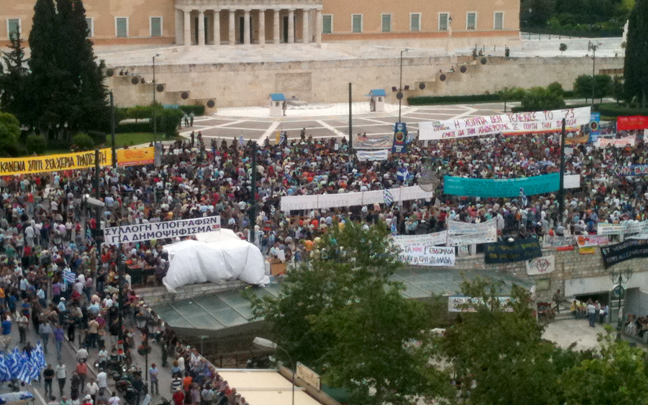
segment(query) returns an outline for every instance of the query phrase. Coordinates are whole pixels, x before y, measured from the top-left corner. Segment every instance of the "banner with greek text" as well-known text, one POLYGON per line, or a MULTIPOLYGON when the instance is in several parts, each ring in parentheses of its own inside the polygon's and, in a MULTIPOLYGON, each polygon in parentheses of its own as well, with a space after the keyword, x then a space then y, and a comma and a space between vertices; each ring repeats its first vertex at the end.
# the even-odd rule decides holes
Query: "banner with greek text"
POLYGON ((440 232, 427 234, 415 235, 399 235, 393 237, 394 243, 401 247, 405 245, 426 245, 430 246, 439 245, 445 245, 447 240, 447 231, 440 232))
POLYGON ((566 236, 554 236, 548 235, 544 237, 543 243, 543 247, 548 248, 555 248, 570 247, 574 245, 574 235, 566 236))
POLYGON ((601 249, 601 254, 603 258, 604 266, 606 268, 630 259, 637 258, 644 258, 648 257, 648 240, 627 240, 625 241, 614 245, 603 247, 601 249))
POLYGON ((493 264, 506 263, 530 260, 542 256, 542 251, 539 243, 537 239, 530 238, 528 239, 517 239, 512 242, 504 241, 485 245, 484 247, 486 264, 493 264))
POLYGON ((220 216, 214 216, 199 218, 131 225, 126 225, 119 227, 113 227, 104 229, 104 244, 114 245, 120 243, 125 243, 146 241, 154 239, 162 239, 178 237, 185 237, 199 233, 215 231, 221 229, 221 220, 220 216))
POLYGON ((453 267, 455 264, 455 248, 449 247, 435 246, 435 244, 441 244, 446 243, 441 234, 446 234, 444 231, 436 234, 409 236, 398 236, 394 237, 394 242, 400 249, 399 258, 404 262, 412 265, 427 266, 448 266, 453 267))
POLYGON ((145 147, 141 148, 137 148, 119 149, 116 151, 117 155, 118 166, 122 167, 127 166, 146 165, 155 163, 155 151, 154 147, 145 147))
MULTIPOLYGON (((0 176, 11 176, 36 173, 73 170, 91 168, 95 167, 95 150, 80 152, 42 156, 37 156, 18 158, 4 158, 0 159, 0 176)), ((100 166, 107 166, 112 165, 112 156, 111 149, 107 148, 99 150, 99 161, 100 166)))
POLYGON ((477 179, 448 176, 444 176, 444 194, 470 197, 481 197, 485 198, 498 197, 507 197, 514 198, 520 196, 520 188, 523 188, 527 196, 553 192, 559 189, 560 173, 553 173, 551 174, 524 178, 502 179, 477 179))
POLYGON ((513 113, 481 117, 472 117, 419 123, 419 140, 456 139, 470 137, 492 135, 501 133, 511 135, 530 133, 557 132, 562 130, 562 119, 565 118, 567 131, 580 131, 580 126, 590 124, 590 106, 580 108, 568 108, 559 110, 513 113))
POLYGON ((629 221, 622 223, 599 223, 597 226, 597 235, 610 235, 633 234, 642 233, 648 231, 648 221, 637 222, 633 221, 629 221))
POLYGON ((624 148, 628 146, 634 147, 636 143, 636 136, 627 136, 622 138, 617 139, 605 138, 599 137, 595 145, 600 148, 614 147, 617 148, 624 148))
POLYGON ((356 155, 359 161, 383 161, 388 159, 388 150, 357 150, 356 155))
POLYGON ((527 261, 526 264, 526 269, 527 275, 539 275, 551 273, 555 270, 555 256, 543 256, 527 261))
POLYGON ((616 167, 615 170, 617 175, 622 176, 639 176, 648 175, 648 165, 638 165, 626 166, 616 167))
POLYGON ((638 116, 621 116, 617 117, 617 131, 631 130, 640 129, 644 129, 648 128, 648 116, 636 115, 638 116))
POLYGON ((353 136, 353 149, 388 149, 392 147, 393 143, 393 134, 381 135, 372 135, 371 137, 364 135, 357 134, 353 136))
POLYGON ((465 246, 475 244, 491 243, 497 241, 497 235, 496 220, 492 219, 481 223, 466 223, 458 221, 448 221, 448 235, 447 246, 465 246))

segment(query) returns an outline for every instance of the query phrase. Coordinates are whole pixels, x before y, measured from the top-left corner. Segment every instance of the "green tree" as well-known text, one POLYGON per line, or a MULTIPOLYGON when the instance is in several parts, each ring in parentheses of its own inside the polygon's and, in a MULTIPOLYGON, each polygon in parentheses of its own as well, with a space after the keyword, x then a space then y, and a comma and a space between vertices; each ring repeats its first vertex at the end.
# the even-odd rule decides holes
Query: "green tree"
POLYGON ((648 32, 648 0, 637 0, 630 15, 628 29, 627 41, 625 53, 624 76, 625 74, 625 89, 626 97, 640 101, 642 109, 646 107, 646 99, 648 95, 648 66, 648 32))
POLYGON ((72 139, 72 143, 78 150, 83 151, 90 150, 94 148, 94 142, 91 137, 87 134, 83 133, 76 133, 72 139))
POLYGON ((586 100, 592 96, 592 75, 579 75, 575 81, 573 87, 575 96, 584 97, 586 100))
POLYGON ((615 340, 613 331, 610 326, 606 326, 606 335, 599 335, 599 342, 601 342, 601 356, 584 360, 576 366, 565 371, 560 379, 566 396, 565 405, 587 405, 610 404, 627 405, 644 404, 648 403, 648 372, 646 352, 639 348, 629 346, 628 342, 621 340, 615 340))
POLYGON ((608 75, 596 75, 593 77, 590 75, 579 75, 575 81, 573 86, 575 94, 586 99, 591 99, 592 97, 601 99, 611 94, 612 90, 612 78, 608 75))
POLYGON ((26 117, 22 114, 28 109, 28 104, 26 101, 27 90, 26 86, 29 73, 26 64, 28 60, 25 58, 24 49, 22 45, 23 40, 19 31, 10 37, 10 52, 3 52, 2 58, 6 67, 6 72, 2 72, 2 64, 0 64, 0 106, 3 110, 12 114, 24 121, 26 117))
POLYGON ((594 75, 594 97, 600 99, 602 103, 602 98, 608 96, 612 93, 613 87, 612 77, 608 75, 594 75))
POLYGON ((44 136, 33 134, 29 134, 26 139, 26 146, 28 153, 33 154, 33 153, 37 154, 41 154, 45 152, 47 148, 47 142, 44 136))
POLYGON ((21 132, 19 120, 13 115, 9 113, 0 112, 0 155, 7 156, 12 156, 16 155, 18 140, 21 132))
POLYGON ((521 108, 524 111, 535 111, 559 109, 565 106, 565 103, 561 94, 557 94, 556 92, 544 87, 533 87, 527 91, 522 99, 521 108))
POLYGON ((568 48, 567 44, 563 43, 560 43, 559 48, 559 49, 561 52, 561 54, 564 54, 564 50, 565 52, 568 48))
POLYGON ((476 404, 506 404, 510 405, 545 404, 559 404, 561 396, 559 377, 562 368, 570 364, 552 344, 542 340, 542 328, 532 314, 530 294, 519 286, 513 286, 510 303, 504 305, 497 299, 500 289, 499 283, 491 280, 477 279, 472 282, 463 281, 461 290, 466 296, 483 298, 483 302, 476 305, 476 313, 462 313, 459 321, 446 331, 447 337, 444 342, 444 349, 451 362, 461 386, 463 397, 470 396, 470 402, 476 404), (553 362, 554 357, 561 360, 553 362))
POLYGON ((283 284, 279 297, 251 298, 255 316, 264 318, 278 344, 291 353, 291 358, 306 364, 322 373, 325 380, 345 388, 353 394, 355 404, 381 404, 388 402, 395 404, 411 403, 411 397, 417 395, 434 395, 444 378, 434 379, 439 374, 427 368, 427 358, 419 356, 420 352, 408 349, 406 343, 415 339, 422 339, 421 331, 430 328, 430 317, 422 303, 405 299, 400 293, 400 285, 389 278, 401 265, 389 237, 389 230, 383 222, 366 229, 348 221, 341 230, 337 225, 330 227, 313 249, 311 259, 290 272, 283 284), (376 390, 374 395, 368 395, 371 388, 376 390))
POLYGON ((616 99, 617 103, 618 105, 620 101, 620 100, 625 98, 625 92, 623 78, 622 76, 614 76, 611 89, 611 95, 616 99))

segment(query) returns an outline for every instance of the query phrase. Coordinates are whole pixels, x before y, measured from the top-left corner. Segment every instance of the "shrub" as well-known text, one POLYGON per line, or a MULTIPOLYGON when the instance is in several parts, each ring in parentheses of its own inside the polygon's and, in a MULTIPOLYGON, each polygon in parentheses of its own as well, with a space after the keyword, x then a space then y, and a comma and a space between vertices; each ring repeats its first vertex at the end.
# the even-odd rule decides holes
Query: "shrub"
POLYGON ((46 138, 42 135, 31 134, 27 136, 26 142, 26 147, 29 154, 34 154, 32 153, 40 154, 44 153, 47 148, 47 142, 46 138))
POLYGON ((443 104, 454 103, 477 102, 482 102, 499 101, 501 97, 497 94, 482 94, 480 95, 472 95, 450 96, 427 96, 409 97, 407 100, 409 105, 424 105, 443 104))
POLYGON ((602 116, 616 117, 620 116, 639 115, 648 115, 648 108, 635 108, 631 107, 626 104, 622 104, 618 105, 615 103, 603 103, 598 106, 598 110, 602 116))
POLYGON ((131 123, 125 123, 117 125, 115 131, 117 133, 134 133, 149 132, 153 132, 153 125, 152 121, 141 121, 143 122, 131 123))
POLYGON ((94 148, 94 142, 92 138, 88 134, 82 133, 78 133, 72 137, 72 143, 76 146, 78 150, 83 151, 90 150, 94 148))
POLYGON ((205 111, 205 106, 201 105, 188 105, 186 106, 180 106, 179 109, 185 113, 189 115, 192 111, 196 117, 197 116, 204 115, 205 111))
POLYGON ((157 117, 157 127, 158 131, 163 132, 168 139, 169 139, 177 135, 177 130, 180 124, 183 117, 183 112, 178 109, 164 109, 157 117))

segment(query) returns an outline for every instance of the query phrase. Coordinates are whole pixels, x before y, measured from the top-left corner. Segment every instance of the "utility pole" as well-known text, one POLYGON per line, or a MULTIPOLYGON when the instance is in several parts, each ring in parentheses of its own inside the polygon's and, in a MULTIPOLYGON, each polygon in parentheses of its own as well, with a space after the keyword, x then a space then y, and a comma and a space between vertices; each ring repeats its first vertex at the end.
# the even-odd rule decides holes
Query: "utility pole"
POLYGON ((565 163, 565 149, 566 127, 566 121, 564 117, 562 120, 561 144, 560 155, 560 168, 559 191, 559 213, 558 218, 560 226, 563 224, 564 208, 564 185, 565 163))
POLYGON ((352 152, 353 145, 352 136, 353 131, 352 126, 352 85, 351 81, 348 85, 349 99, 348 103, 349 109, 349 114, 348 131, 349 137, 348 141, 349 141, 348 153, 351 154, 352 152))
POLYGON ((111 116, 111 138, 112 154, 112 158, 113 168, 117 168, 116 142, 115 135, 115 125, 114 102, 113 93, 112 89, 109 93, 110 100, 111 116))
POLYGON ((406 48, 400 51, 400 59, 399 80, 399 87, 398 91, 397 96, 399 103, 399 107, 398 122, 401 122, 401 108, 403 95, 402 91, 402 87, 403 65, 403 53, 408 51, 410 49, 406 48))
POLYGON ((255 242, 256 207, 256 183, 257 161, 257 142, 253 140, 252 145, 252 163, 251 184, 250 207, 249 206, 250 232, 250 241, 253 245, 255 242))
POLYGON ((156 110, 156 73, 155 58, 159 56, 160 56, 160 54, 156 54, 156 55, 152 57, 153 80, 153 119, 154 141, 154 145, 157 146, 157 133, 156 110))

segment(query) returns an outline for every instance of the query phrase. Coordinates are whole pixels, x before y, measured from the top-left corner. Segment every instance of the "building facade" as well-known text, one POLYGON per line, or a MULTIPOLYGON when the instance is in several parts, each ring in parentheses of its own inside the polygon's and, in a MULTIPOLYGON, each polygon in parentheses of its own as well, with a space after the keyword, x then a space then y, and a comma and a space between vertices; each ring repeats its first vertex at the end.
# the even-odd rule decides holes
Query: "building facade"
MULTIPOLYGON (((160 44, 182 44, 186 46, 254 44, 315 43, 345 40, 419 39, 466 38, 466 43, 481 43, 480 37, 513 37, 519 30, 519 14, 520 0, 403 0, 399 2, 384 0, 121 0, 84 0, 90 36, 97 45, 160 44)), ((0 0, 0 43, 7 44, 12 33, 19 30, 26 40, 31 29, 35 0, 0 0)))

